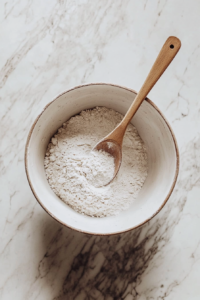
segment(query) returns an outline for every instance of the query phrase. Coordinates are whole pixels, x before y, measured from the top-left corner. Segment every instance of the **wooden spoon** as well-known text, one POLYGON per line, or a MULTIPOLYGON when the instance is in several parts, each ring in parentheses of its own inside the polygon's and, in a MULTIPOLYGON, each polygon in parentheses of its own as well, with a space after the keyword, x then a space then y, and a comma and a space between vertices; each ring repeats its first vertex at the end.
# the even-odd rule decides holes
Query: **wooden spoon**
POLYGON ((108 185, 116 176, 119 170, 121 164, 122 158, 122 144, 124 135, 127 127, 131 120, 146 97, 150 91, 166 69, 176 55, 179 50, 181 46, 181 41, 177 38, 172 36, 167 39, 162 48, 158 56, 147 77, 144 83, 129 109, 123 119, 115 129, 98 143, 92 150, 102 150, 107 152, 111 154, 114 158, 115 167, 114 172, 113 178, 107 183, 104 185, 108 185))

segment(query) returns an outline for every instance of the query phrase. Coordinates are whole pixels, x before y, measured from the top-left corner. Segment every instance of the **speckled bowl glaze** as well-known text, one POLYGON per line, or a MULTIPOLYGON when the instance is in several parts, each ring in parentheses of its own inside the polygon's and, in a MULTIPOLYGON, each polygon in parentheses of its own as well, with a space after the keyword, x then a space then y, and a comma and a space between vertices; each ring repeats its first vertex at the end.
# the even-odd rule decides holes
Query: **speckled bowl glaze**
POLYGON ((128 109, 136 95, 136 92, 127 88, 111 84, 98 83, 96 84, 89 84, 76 87, 63 93, 45 107, 32 126, 27 140, 25 152, 25 167, 28 180, 33 193, 40 204, 48 214, 62 224, 75 230, 86 233, 98 235, 107 235, 125 232, 138 227, 142 225, 154 217, 163 207, 171 195, 177 179, 179 167, 179 155, 176 140, 171 128, 165 118, 153 102, 148 99, 145 100, 132 120, 132 124, 136 127, 147 148, 148 158, 148 176, 137 198, 128 209, 122 212, 117 216, 101 218, 94 218, 82 215, 72 209, 56 196, 50 187, 46 179, 43 161, 46 149, 50 139, 61 125, 71 117, 83 110, 92 108, 98 106, 104 106, 115 110, 124 115, 128 109))

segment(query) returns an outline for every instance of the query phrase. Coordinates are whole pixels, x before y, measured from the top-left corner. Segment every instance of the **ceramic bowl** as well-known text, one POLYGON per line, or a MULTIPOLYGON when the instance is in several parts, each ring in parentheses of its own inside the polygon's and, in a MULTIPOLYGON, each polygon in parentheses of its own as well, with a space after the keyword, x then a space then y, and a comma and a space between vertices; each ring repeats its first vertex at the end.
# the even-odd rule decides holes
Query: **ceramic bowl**
POLYGON ((147 148, 148 160, 148 175, 144 184, 137 198, 128 209, 116 216, 100 218, 94 218, 82 215, 76 212, 57 197, 51 189, 47 181, 43 164, 45 152, 50 139, 61 125, 71 117, 79 113, 83 110, 93 108, 97 106, 104 106, 115 110, 124 115, 130 106, 136 95, 136 92, 127 88, 111 84, 98 83, 100 84, 89 84, 76 87, 63 93, 45 107, 34 123, 28 136, 25 153, 25 164, 27 176, 30 186, 35 197, 48 214, 62 224, 75 230, 91 234, 100 235, 107 235, 125 232, 140 226, 155 216, 162 208, 170 197, 176 182, 179 168, 179 155, 176 140, 171 128, 165 118, 153 102, 148 99, 144 101, 131 122, 137 129, 147 148))

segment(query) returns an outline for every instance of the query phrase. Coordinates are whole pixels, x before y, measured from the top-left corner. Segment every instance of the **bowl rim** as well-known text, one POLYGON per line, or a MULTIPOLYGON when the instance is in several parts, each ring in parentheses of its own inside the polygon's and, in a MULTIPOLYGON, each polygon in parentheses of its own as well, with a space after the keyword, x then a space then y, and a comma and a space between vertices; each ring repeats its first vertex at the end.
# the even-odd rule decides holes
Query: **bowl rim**
POLYGON ((77 89, 89 86, 101 85, 117 87, 131 92, 137 95, 136 91, 130 88, 116 84, 99 82, 101 83, 88 83, 76 86, 61 93, 45 106, 41 113, 38 115, 32 125, 28 135, 25 147, 25 153, 24 157, 25 163, 25 170, 29 185, 31 189, 34 196, 42 208, 54 219, 62 225, 76 231, 87 234, 99 236, 107 236, 119 234, 128 232, 132 230, 140 227, 149 221, 160 212, 167 202, 171 195, 177 181, 179 171, 180 161, 180 157, 179 153, 178 146, 175 136, 171 127, 163 114, 155 104, 147 97, 145 99, 149 104, 153 106, 164 120, 172 136, 175 148, 176 158, 176 168, 174 177, 173 182, 169 191, 165 199, 162 204, 157 210, 154 214, 153 214, 147 219, 141 223, 128 229, 112 233, 95 233, 78 229, 68 225, 60 220, 51 212, 46 208, 40 200, 33 186, 29 175, 28 162, 28 156, 31 137, 36 124, 46 109, 55 101, 60 97, 65 94, 77 89))

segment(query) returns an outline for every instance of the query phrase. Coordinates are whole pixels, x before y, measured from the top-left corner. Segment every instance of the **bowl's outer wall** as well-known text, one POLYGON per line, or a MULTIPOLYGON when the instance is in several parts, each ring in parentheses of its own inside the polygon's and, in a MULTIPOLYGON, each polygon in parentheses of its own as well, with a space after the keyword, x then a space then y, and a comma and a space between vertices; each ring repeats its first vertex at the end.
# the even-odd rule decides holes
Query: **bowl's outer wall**
POLYGON ((54 218, 61 223, 76 230, 87 233, 104 235, 124 232, 140 226, 157 214, 164 205, 170 196, 176 182, 179 168, 179 155, 176 140, 170 127, 164 117, 155 105, 148 98, 143 103, 132 120, 145 144, 148 152, 148 175, 144 185, 137 199, 133 201, 132 205, 128 210, 121 212, 118 216, 102 218, 93 218, 79 214, 64 203, 53 193, 46 179, 43 162, 46 148, 52 136, 62 124, 72 116, 83 110, 99 106, 103 106, 111 108, 123 114, 125 114, 136 95, 134 91, 126 88, 110 84, 90 84, 76 87, 59 95, 56 99, 46 106, 42 113, 38 116, 31 129, 27 141, 25 155, 25 164, 28 180, 31 188, 36 198, 43 208, 54 218))

